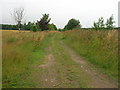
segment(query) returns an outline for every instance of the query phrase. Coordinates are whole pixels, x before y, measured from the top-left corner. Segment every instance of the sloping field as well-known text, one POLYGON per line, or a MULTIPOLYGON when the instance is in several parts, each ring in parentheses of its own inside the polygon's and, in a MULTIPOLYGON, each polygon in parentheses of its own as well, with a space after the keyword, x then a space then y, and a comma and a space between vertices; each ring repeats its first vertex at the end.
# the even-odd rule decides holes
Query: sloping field
POLYGON ((3 51, 3 56, 2 54, 3 60, 3 67, 3 79, 2 84, 3 82, 3 87, 8 87, 17 88, 21 87, 34 88, 117 88, 118 86, 117 77, 118 79, 118 58, 117 54, 118 50, 118 45, 117 47, 118 40, 117 31, 113 30, 114 31, 85 31, 71 30, 73 31, 61 32, 53 31, 37 32, 33 33, 33 32, 28 33, 24 32, 20 33, 16 32, 5 32, 3 31, 2 39, 3 51))

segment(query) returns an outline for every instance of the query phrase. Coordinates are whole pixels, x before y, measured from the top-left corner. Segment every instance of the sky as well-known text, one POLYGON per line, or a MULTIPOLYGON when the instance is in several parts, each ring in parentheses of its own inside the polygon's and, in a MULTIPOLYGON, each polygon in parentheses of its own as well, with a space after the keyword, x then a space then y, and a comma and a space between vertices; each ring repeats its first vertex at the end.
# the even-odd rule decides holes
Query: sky
POLYGON ((106 20, 105 21, 113 14, 115 22, 117 22, 113 25, 118 26, 118 4, 119 0, 0 0, 0 23, 5 24, 16 24, 16 22, 14 20, 13 15, 12 15, 15 8, 21 8, 21 7, 25 9, 24 14, 25 12, 25 15, 22 21, 22 23, 26 23, 29 21, 33 22, 39 20, 42 16, 42 14, 48 13, 51 19, 51 22, 49 23, 53 23, 59 28, 64 28, 64 27, 71 18, 75 18, 75 19, 79 20, 82 26, 87 28, 93 26, 93 22, 96 21, 98 21, 99 18, 102 17, 106 20))
POLYGON ((118 7, 118 27, 120 27, 120 2, 119 0, 118 7))

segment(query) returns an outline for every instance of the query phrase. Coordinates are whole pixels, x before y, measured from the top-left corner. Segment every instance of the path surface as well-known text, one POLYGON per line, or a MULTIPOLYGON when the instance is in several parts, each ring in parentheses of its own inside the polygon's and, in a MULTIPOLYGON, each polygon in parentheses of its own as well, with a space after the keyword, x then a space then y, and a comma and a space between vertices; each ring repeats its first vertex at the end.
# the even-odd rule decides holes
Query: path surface
POLYGON ((70 48, 66 45, 64 43, 56 34, 51 38, 51 42, 49 43, 49 47, 45 49, 47 53, 44 59, 44 63, 37 66, 38 70, 35 77, 37 77, 37 81, 38 85, 35 87, 40 88, 82 88, 80 87, 89 88, 117 88, 117 82, 114 81, 109 78, 101 72, 93 68, 95 67, 89 63, 81 57, 78 55, 70 48))

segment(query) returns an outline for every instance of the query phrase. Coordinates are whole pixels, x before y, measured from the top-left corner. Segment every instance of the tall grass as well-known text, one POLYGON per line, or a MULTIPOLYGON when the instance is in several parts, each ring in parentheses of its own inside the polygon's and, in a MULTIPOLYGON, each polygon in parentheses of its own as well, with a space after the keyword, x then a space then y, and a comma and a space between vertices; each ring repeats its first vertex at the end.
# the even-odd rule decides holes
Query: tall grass
POLYGON ((63 39, 66 44, 72 48, 80 55, 84 57, 90 62, 93 64, 97 65, 96 66, 101 68, 102 70, 103 68, 104 73, 105 73, 109 76, 115 79, 117 79, 118 75, 118 32, 117 30, 103 31, 96 31, 88 30, 90 31, 84 30, 86 31, 82 30, 71 30, 73 31, 68 31, 64 32, 64 35, 63 39))
POLYGON ((22 32, 23 33, 15 32, 11 32, 7 31, 9 32, 3 32, 2 41, 2 77, 2 83, 3 87, 9 87, 7 88, 14 87, 28 87, 32 86, 28 79, 29 76, 31 72, 35 62, 40 62, 41 64, 42 60, 42 59, 40 58, 44 56, 43 51, 43 46, 41 47, 42 44, 40 43, 43 43, 43 37, 47 34, 44 32, 35 32, 37 33, 29 32, 30 33, 22 32))

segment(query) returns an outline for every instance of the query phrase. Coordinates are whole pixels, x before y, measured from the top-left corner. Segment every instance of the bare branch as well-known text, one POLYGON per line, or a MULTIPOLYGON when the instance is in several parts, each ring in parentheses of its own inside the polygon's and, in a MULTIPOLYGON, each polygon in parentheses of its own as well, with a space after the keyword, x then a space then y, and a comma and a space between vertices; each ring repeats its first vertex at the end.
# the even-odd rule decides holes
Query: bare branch
POLYGON ((15 9, 13 13, 14 19, 17 23, 18 24, 18 28, 20 28, 20 25, 22 20, 24 16, 24 8, 18 8, 20 9, 15 9))

